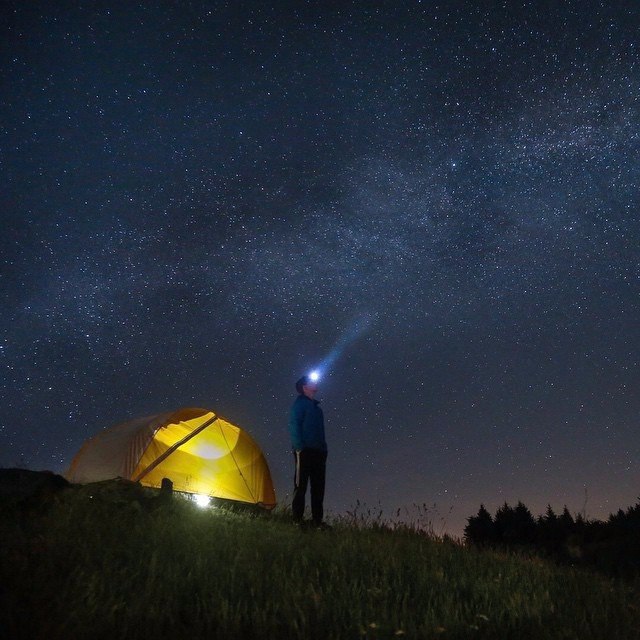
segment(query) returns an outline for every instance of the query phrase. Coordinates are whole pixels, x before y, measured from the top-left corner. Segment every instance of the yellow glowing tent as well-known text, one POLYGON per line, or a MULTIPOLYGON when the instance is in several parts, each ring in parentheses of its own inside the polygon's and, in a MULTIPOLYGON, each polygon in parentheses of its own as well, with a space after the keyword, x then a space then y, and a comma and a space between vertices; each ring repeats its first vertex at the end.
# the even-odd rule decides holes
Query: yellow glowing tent
POLYGON ((120 477, 141 483, 146 486, 160 488, 163 478, 172 480, 174 490, 257 505, 267 508, 275 507, 275 494, 267 462, 259 447, 245 431, 218 416, 209 409, 184 408, 170 413, 137 419, 106 429, 87 441, 73 459, 66 476, 69 481, 82 484, 120 477))

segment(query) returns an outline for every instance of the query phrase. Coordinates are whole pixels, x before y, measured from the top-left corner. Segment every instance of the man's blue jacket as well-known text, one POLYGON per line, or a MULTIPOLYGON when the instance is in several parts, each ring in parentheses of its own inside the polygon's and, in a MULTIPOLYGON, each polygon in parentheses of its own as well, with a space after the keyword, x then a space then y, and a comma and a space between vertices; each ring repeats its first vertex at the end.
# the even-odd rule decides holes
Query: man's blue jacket
POLYGON ((303 394, 300 394, 293 404, 291 408, 289 420, 289 427, 293 449, 297 451, 308 449, 327 451, 327 446, 325 438, 324 423, 323 412, 319 405, 319 401, 309 398, 303 394))

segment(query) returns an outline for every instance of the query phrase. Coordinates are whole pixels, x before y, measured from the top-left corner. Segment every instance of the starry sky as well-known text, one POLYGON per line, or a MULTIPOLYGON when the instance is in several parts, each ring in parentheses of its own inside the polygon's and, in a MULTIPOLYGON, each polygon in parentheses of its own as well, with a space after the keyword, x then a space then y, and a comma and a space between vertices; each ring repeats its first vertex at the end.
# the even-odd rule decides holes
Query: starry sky
POLYGON ((293 469, 286 420, 298 377, 329 357, 320 389, 329 445, 326 508, 337 515, 360 503, 408 521, 427 510, 436 530, 459 535, 469 515, 521 500, 537 515, 550 505, 599 518, 636 503, 640 492, 640 215, 640 5, 636 2, 552 1, 212 2, 35 2, 5 1, 0 10, 0 216, 0 465, 64 471, 85 438, 119 421, 185 406, 209 407, 248 430, 267 454, 280 503, 290 502, 293 469))

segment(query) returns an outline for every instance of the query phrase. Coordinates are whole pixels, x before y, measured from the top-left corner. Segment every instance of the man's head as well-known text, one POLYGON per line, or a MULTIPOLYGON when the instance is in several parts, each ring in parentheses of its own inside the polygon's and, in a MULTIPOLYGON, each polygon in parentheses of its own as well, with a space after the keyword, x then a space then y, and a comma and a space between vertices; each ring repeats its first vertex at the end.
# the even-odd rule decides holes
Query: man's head
POLYGON ((299 394, 304 395, 308 397, 313 399, 318 389, 317 382, 313 381, 308 374, 300 378, 296 383, 296 389, 299 394))

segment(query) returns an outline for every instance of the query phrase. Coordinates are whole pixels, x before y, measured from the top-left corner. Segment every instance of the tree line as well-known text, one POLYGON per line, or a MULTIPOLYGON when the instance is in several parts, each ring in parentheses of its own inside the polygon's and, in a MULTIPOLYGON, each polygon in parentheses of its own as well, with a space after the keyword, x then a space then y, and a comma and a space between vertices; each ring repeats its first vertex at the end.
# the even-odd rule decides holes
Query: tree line
POLYGON ((478 547, 507 550, 516 550, 535 553, 563 563, 585 565, 612 575, 627 577, 640 576, 640 503, 611 515, 606 521, 592 520, 581 514, 572 515, 566 507, 557 515, 549 505, 544 515, 534 517, 529 509, 520 501, 515 507, 505 504, 498 508, 493 517, 483 504, 476 515, 468 518, 464 533, 465 543, 478 547))

